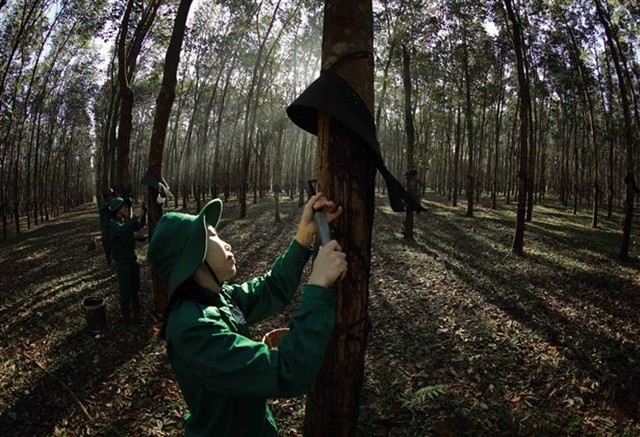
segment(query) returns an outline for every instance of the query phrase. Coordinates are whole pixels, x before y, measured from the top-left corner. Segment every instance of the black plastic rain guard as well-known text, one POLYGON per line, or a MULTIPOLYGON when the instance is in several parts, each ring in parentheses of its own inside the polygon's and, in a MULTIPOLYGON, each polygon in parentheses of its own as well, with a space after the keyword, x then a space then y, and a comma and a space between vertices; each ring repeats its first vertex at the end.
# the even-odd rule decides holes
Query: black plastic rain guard
POLYGON ((287 114, 294 124, 313 135, 317 135, 319 112, 324 113, 342 123, 362 139, 368 145, 368 151, 374 158, 376 167, 385 180, 392 209, 397 212, 408 211, 421 211, 425 210, 406 190, 402 185, 389 171, 386 167, 380 151, 380 146, 377 139, 373 116, 359 95, 347 81, 336 73, 329 70, 323 70, 318 78, 305 89, 287 108, 287 114))

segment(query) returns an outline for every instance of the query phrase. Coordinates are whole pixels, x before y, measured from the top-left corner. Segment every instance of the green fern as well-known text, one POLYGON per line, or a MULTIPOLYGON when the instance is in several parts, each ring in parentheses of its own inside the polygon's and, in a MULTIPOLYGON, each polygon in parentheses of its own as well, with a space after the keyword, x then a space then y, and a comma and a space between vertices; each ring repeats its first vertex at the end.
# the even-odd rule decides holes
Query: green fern
POLYGON ((424 408, 444 394, 447 385, 434 385, 421 388, 412 393, 408 390, 403 396, 402 402, 402 406, 411 410, 419 410, 424 408))

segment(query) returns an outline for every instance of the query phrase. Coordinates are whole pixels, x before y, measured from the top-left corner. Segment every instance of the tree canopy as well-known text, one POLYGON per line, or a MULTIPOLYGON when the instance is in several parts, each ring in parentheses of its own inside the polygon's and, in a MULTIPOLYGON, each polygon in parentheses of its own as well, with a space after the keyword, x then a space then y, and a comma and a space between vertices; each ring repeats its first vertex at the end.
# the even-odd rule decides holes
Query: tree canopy
MULTIPOLYGON (((68 208, 128 176, 135 196, 145 191, 140 182, 144 174, 155 101, 177 3, 164 1, 66 2, 37 0, 21 2, 9 1, 1 6, 0 88, 1 116, 1 198, 6 210, 31 222, 46 219, 51 209, 68 208), (122 106, 123 77, 132 94, 131 110, 122 106), (46 187, 65 185, 52 196, 45 195, 46 187), (118 75, 124 62, 127 76, 118 75), (127 56, 119 60, 119 46, 127 56)), ((310 139, 285 121, 284 108, 317 76, 320 66, 321 8, 315 1, 283 1, 221 2, 205 0, 193 3, 179 71, 175 105, 171 114, 164 165, 166 178, 179 197, 203 196, 215 186, 226 196, 248 194, 259 197, 275 184, 297 192, 301 173, 310 174, 314 159, 310 139), (279 163, 273 155, 281 148, 279 163)), ((401 46, 406 46, 411 58, 415 136, 415 164, 424 188, 437 191, 456 202, 460 193, 467 193, 467 201, 496 191, 508 199, 515 197, 518 153, 514 133, 519 95, 509 21, 501 2, 479 4, 468 1, 385 1, 374 1, 376 122, 382 151, 396 176, 406 172, 401 46)), ((608 213, 622 202, 626 173, 637 176, 638 98, 638 8, 625 2, 579 1, 539 1, 517 4, 532 95, 528 189, 530 203, 552 192, 565 203, 588 204, 602 197, 608 213), (628 123, 632 140, 621 141, 628 123), (621 124, 626 109, 630 121, 621 124)))

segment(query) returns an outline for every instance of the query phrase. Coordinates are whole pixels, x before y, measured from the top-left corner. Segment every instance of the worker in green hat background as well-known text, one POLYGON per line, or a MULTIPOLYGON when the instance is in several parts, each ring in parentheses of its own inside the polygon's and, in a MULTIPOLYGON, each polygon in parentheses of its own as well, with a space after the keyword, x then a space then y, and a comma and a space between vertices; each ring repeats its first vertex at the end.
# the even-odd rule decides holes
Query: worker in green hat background
POLYGON ((110 202, 117 197, 117 193, 111 188, 109 188, 103 192, 102 200, 99 204, 99 213, 102 242, 107 264, 111 265, 111 239, 109 230, 110 226, 111 213, 109 207, 110 202))
POLYGON ((146 223, 146 208, 143 204, 143 212, 139 217, 131 216, 131 210, 129 204, 119 197, 110 202, 109 207, 111 215, 109 230, 112 243, 112 257, 115 262, 119 287, 121 312, 125 326, 130 326, 132 321, 137 324, 140 320, 140 307, 138 295, 140 284, 140 269, 135 252, 135 232, 143 228, 146 223))
POLYGON ((167 213, 159 221, 150 242, 148 256, 152 268, 168 285, 169 307, 161 335, 166 340, 168 357, 189 410, 185 417, 186 436, 277 436, 275 421, 266 403, 266 398, 298 396, 307 392, 320 369, 325 351, 335 323, 334 293, 327 288, 347 272, 346 256, 335 239, 319 249, 307 283, 303 289, 302 302, 289 323, 289 330, 276 349, 250 338, 248 327, 276 313, 291 301, 300 282, 304 267, 312 253, 311 244, 317 231, 313 218, 314 210, 324 210, 329 221, 336 219, 343 212, 319 192, 305 205, 296 234, 284 254, 277 259, 269 273, 236 286, 225 282, 236 274, 236 260, 230 245, 220 238, 217 229, 223 203, 217 198, 206 204, 197 216, 174 212, 167 213))

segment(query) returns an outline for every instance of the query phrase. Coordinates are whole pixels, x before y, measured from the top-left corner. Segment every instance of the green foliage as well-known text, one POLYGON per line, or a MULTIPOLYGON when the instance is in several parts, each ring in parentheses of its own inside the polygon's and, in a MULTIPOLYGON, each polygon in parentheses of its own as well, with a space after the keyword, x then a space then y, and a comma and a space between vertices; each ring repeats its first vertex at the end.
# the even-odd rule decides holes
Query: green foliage
POLYGON ((426 386, 419 389, 414 392, 408 390, 403 394, 401 402, 403 407, 413 411, 413 412, 423 410, 431 405, 439 399, 444 394, 447 387, 446 385, 434 385, 430 386, 426 386))

